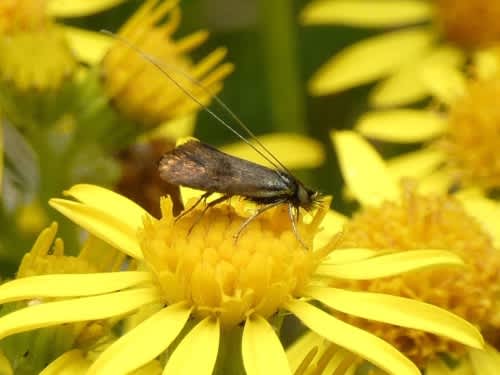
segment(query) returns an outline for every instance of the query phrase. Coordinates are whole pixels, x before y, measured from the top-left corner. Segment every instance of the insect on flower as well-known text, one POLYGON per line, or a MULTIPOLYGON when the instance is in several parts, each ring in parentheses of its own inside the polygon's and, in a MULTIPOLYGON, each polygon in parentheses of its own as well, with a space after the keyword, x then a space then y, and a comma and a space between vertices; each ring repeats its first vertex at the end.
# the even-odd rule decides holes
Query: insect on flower
POLYGON ((293 232, 302 246, 307 247, 301 238, 297 228, 301 208, 308 211, 320 204, 321 200, 318 192, 307 187, 298 179, 261 143, 252 131, 228 107, 220 98, 199 82, 185 73, 174 68, 176 72, 181 74, 203 91, 211 96, 217 103, 253 142, 250 141, 216 113, 205 105, 172 77, 165 67, 165 64, 140 50, 132 44, 116 35, 104 30, 103 32, 121 41, 153 65, 204 110, 264 158, 274 168, 269 168, 222 152, 211 146, 195 140, 191 140, 177 147, 163 155, 159 163, 160 177, 169 183, 205 191, 195 204, 180 214, 177 219, 191 211, 200 203, 207 200, 214 192, 222 195, 206 204, 200 215, 199 220, 208 209, 236 195, 262 206, 245 221, 234 235, 235 243, 242 232, 257 216, 270 209, 279 205, 287 205, 293 232))

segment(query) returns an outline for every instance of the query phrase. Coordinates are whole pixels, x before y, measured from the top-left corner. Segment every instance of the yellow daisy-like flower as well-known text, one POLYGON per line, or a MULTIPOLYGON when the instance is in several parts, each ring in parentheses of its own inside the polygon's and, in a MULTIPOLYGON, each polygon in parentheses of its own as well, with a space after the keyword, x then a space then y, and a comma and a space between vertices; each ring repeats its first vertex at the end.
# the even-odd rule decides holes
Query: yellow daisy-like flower
POLYGON ((377 254, 367 249, 346 249, 333 251, 331 240, 319 247, 315 238, 328 208, 322 208, 306 223, 301 219, 297 227, 305 243, 314 250, 305 251, 292 231, 286 207, 277 207, 255 218, 235 243, 234 235, 248 215, 246 203, 220 204, 201 215, 203 208, 199 206, 176 222, 171 212, 171 201, 162 199, 162 219, 154 219, 136 204, 113 192, 92 185, 76 185, 66 192, 78 201, 51 199, 51 205, 94 235, 142 263, 141 271, 35 276, 12 281, 0 286, 0 302, 32 299, 51 300, 13 312, 0 318, 0 337, 58 324, 126 316, 139 309, 154 306, 158 307, 106 349, 88 369, 87 374, 125 374, 149 362, 175 343, 165 365, 163 374, 212 374, 219 354, 226 372, 244 367, 247 374, 291 374, 284 350, 269 320, 280 319, 279 311, 289 311, 313 331, 393 374, 419 374, 415 365, 384 341, 360 329, 345 323, 311 303, 311 298, 341 312, 436 333, 476 348, 482 348, 482 338, 473 326, 454 315, 431 305, 408 299, 381 294, 354 292, 330 287, 324 282, 333 279, 369 279, 389 276, 432 266, 456 267, 462 263, 459 258, 444 251, 428 249, 414 252, 377 254), (198 353, 194 362, 192 353, 198 353))
POLYGON ((104 51, 110 44, 109 38, 60 25, 55 22, 57 17, 64 18, 87 15, 104 10, 122 2, 124 0, 80 0, 72 1, 50 0, 5 0, 0 2, 0 51, 0 78, 4 81, 14 84, 17 89, 24 90, 31 89, 44 90, 57 88, 67 77, 71 76, 77 65, 75 55, 87 62, 91 61, 95 62, 97 57, 103 55, 104 51))
MULTIPOLYGON (((485 191, 500 188, 500 117, 500 111, 496 101, 500 93, 500 75, 494 71, 499 67, 489 67, 481 63, 475 68, 479 78, 468 80, 456 70, 441 70, 440 74, 445 74, 453 81, 453 85, 441 86, 437 81, 429 81, 437 99, 444 105, 444 112, 434 108, 424 109, 407 109, 387 110, 368 113, 362 116, 357 126, 357 130, 367 137, 379 140, 407 144, 425 142, 424 148, 392 159, 388 163, 391 173, 395 176, 411 176, 421 179, 424 190, 445 191, 451 188, 475 188, 485 191)), ((491 62, 497 65, 500 59, 492 58, 491 62)))
MULTIPOLYGON (((92 362, 90 358, 109 344, 113 337, 110 331, 116 320, 102 320, 98 321, 81 322, 24 333, 19 336, 7 337, 0 345, 5 355, 5 362, 12 364, 12 373, 39 373, 45 366, 59 355, 68 351, 84 353, 90 366, 92 362), (32 343, 42 343, 51 342, 51 345, 39 345, 32 343)), ((69 256, 65 254, 63 241, 59 238, 55 239, 58 225, 55 223, 41 232, 31 250, 25 254, 19 266, 16 277, 18 279, 28 278, 33 276, 53 274, 84 274, 102 272, 118 271, 122 269, 126 256, 122 253, 111 248, 106 244, 92 236, 87 241, 77 256, 69 256)), ((7 305, 2 312, 2 315, 25 306, 24 303, 7 305)), ((36 297, 28 303, 33 305, 41 302, 36 297)))
MULTIPOLYGON (((362 207, 345 225, 337 246, 370 248, 382 252, 394 248, 405 251, 428 247, 453 251, 464 260, 466 267, 457 272, 453 269, 439 270, 425 270, 384 279, 364 281, 353 281, 339 284, 350 289, 404 296, 436 305, 463 317, 476 326, 487 336, 491 345, 498 343, 500 323, 500 254, 496 246, 499 242, 499 216, 490 215, 496 204, 478 196, 471 199, 465 196, 427 195, 419 194, 411 181, 404 182, 400 190, 380 157, 373 148, 356 133, 344 131, 332 134, 338 153, 341 166, 347 185, 362 207)), ((473 374, 485 374, 484 369, 493 365, 499 366, 500 355, 491 347, 488 352, 478 352, 428 333, 396 327, 360 319, 344 317, 349 321, 382 337, 396 346, 423 369, 438 365, 440 353, 464 361, 474 368, 473 374)))
POLYGON ((119 31, 119 36, 145 53, 149 54, 160 67, 164 69, 165 74, 133 49, 118 40, 109 51, 102 62, 103 81, 106 92, 121 113, 141 124, 152 126, 199 108, 198 101, 207 105, 213 95, 220 91, 223 79, 233 71, 233 65, 229 63, 220 64, 227 52, 225 48, 218 48, 194 65, 186 55, 204 42, 208 36, 208 32, 202 30, 177 41, 172 40, 172 35, 176 30, 180 21, 180 12, 175 1, 159 2, 155 0, 146 2, 127 22, 119 31), (179 86, 196 98, 197 102, 181 90, 179 86), (165 16, 169 16, 167 22, 158 24, 165 16))
MULTIPOLYGON (((302 12, 301 19, 304 24, 334 24, 387 30, 384 34, 367 39, 346 48, 322 66, 310 81, 310 90, 313 95, 325 95, 371 82, 381 80, 372 91, 370 98, 372 105, 379 107, 398 106, 421 100, 429 94, 428 88, 424 83, 425 76, 436 67, 462 67, 468 56, 476 50, 490 46, 500 41, 500 27, 498 21, 500 14, 500 2, 485 0, 341 0, 317 0, 310 3, 302 12)), ((449 77, 443 75, 438 78, 446 85, 449 77)))

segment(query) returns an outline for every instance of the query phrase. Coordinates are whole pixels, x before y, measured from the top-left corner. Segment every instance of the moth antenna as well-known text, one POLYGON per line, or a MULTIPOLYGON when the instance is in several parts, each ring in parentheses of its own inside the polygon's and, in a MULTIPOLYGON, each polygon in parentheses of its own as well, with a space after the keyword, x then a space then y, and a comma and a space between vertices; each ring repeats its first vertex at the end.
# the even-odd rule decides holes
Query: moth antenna
POLYGON ((185 72, 178 68, 167 64, 158 60, 153 56, 141 50, 132 43, 118 35, 108 30, 101 29, 100 32, 107 35, 120 42, 137 53, 137 54, 157 68, 161 72, 185 94, 203 109, 245 143, 249 146, 274 167, 277 169, 281 169, 289 173, 291 172, 269 151, 248 127, 243 122, 217 95, 212 93, 209 89, 185 72), (177 82, 165 68, 166 67, 180 74, 212 97, 221 108, 225 110, 234 121, 262 148, 263 152, 250 142, 231 126, 222 118, 216 113, 205 105, 178 82, 177 82))

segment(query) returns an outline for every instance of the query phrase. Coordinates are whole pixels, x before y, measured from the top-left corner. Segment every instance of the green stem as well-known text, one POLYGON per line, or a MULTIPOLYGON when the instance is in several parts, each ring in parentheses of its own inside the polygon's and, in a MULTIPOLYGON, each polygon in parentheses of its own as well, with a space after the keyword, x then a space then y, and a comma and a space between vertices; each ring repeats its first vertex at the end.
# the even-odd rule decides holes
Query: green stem
POLYGON ((223 375, 227 374, 236 375, 245 375, 241 352, 241 344, 243 327, 237 326, 226 331, 222 329, 218 355, 214 375, 223 375))
POLYGON ((298 74, 297 48, 295 34, 295 17, 292 0, 259 0, 259 21, 268 79, 271 102, 273 128, 277 131, 285 131, 306 134, 305 111, 303 99, 303 95, 298 74))

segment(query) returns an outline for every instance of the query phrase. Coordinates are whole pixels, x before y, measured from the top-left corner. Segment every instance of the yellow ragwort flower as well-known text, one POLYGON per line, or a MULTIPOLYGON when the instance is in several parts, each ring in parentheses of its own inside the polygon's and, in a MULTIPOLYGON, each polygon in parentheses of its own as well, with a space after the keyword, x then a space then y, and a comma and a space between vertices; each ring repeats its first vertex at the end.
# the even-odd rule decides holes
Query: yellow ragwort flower
MULTIPOLYGON (((500 26, 498 22, 500 15, 500 2, 486 0, 314 0, 302 11, 301 18, 302 23, 307 25, 330 24, 379 29, 385 33, 361 41, 347 47, 327 62, 315 73, 310 82, 310 90, 313 95, 325 95, 379 80, 370 97, 372 105, 379 107, 398 106, 421 100, 430 93, 424 82, 429 71, 439 67, 462 67, 474 52, 500 42, 500 26)), ((445 84, 449 77, 443 75, 438 78, 445 84)))
POLYGON ((203 43, 208 36, 208 31, 201 30, 176 41, 172 37, 180 22, 180 11, 175 0, 161 2, 151 0, 146 2, 127 22, 119 31, 119 37, 150 56, 165 72, 161 72, 153 63, 121 41, 116 41, 106 55, 101 64, 105 91, 122 114, 145 126, 154 126, 178 116, 200 108, 198 101, 207 105, 214 94, 218 93, 222 87, 222 80, 233 71, 233 65, 229 63, 221 63, 227 52, 225 48, 218 48, 195 64, 190 59, 187 54, 203 43), (183 87, 195 100, 178 87, 183 87), (168 15, 168 20, 162 24, 161 22, 168 15))
MULTIPOLYGON (((49 368, 56 366, 61 370, 60 360, 55 359, 63 353, 63 359, 69 350, 72 354, 72 359, 78 353, 82 360, 79 364, 86 363, 88 368, 92 362, 91 358, 108 346, 113 337, 110 331, 116 320, 94 320, 96 321, 81 322, 24 333, 17 337, 9 337, 0 344, 5 354, 5 360, 11 363, 13 373, 38 373, 50 362, 49 368), (34 345, 33 342, 50 342, 51 346, 34 345)), ((106 244, 92 236, 87 241, 77 256, 69 256, 65 254, 63 240, 56 238, 57 224, 53 222, 51 226, 42 231, 30 251, 24 255, 17 272, 16 279, 28 279, 33 276, 39 276, 43 279, 47 275, 56 274, 85 274, 99 272, 119 271, 123 266, 126 257, 123 253, 113 250, 106 244)), ((25 307, 25 302, 19 302, 8 307, 3 314, 25 307)), ((35 305, 42 301, 34 296, 27 305, 35 305)), ((45 369, 42 373, 47 374, 49 370, 45 369)))
POLYGON ((397 157, 387 162, 393 176, 411 176, 421 179, 425 189, 437 191, 446 191, 452 188, 475 188, 486 192, 500 188, 500 111, 497 102, 500 92, 500 69, 498 71, 499 57, 490 56, 489 64, 478 64, 475 68, 478 78, 467 80, 465 76, 456 70, 441 70, 440 74, 446 74, 454 84, 442 86, 436 80, 428 81, 439 102, 443 103, 442 108, 414 109, 399 109, 370 112, 362 116, 357 126, 357 130, 367 137, 384 141, 407 144, 425 142, 423 148, 397 157))
POLYGON ((376 320, 424 330, 448 337, 475 348, 482 348, 482 338, 474 327, 456 316, 433 306, 409 299, 380 294, 356 292, 330 287, 324 282, 333 279, 368 279, 391 276, 424 267, 439 266, 455 267, 462 264, 458 257, 447 252, 429 249, 413 252, 376 254, 368 249, 347 249, 332 251, 332 239, 319 246, 315 237, 327 212, 327 207, 321 208, 306 222, 301 218, 297 228, 310 250, 305 250, 292 231, 286 207, 277 207, 256 218, 234 243, 234 235, 249 213, 249 205, 241 201, 221 204, 200 215, 204 207, 197 207, 177 221, 171 212, 171 202, 167 199, 161 200, 162 218, 154 219, 136 204, 113 192, 91 185, 75 185, 66 194, 78 200, 52 199, 50 205, 94 235, 141 263, 138 271, 133 271, 35 276, 11 281, 0 286, 0 302, 36 299, 45 302, 10 313, 0 318, 0 338, 16 333, 59 324, 129 316, 138 309, 157 306, 105 350, 88 369, 87 374, 126 374, 156 358, 175 342, 175 347, 166 360, 163 374, 211 374, 220 353, 224 368, 244 368, 247 374, 291 374, 284 350, 269 320, 279 320, 282 311, 288 311, 298 318, 311 330, 393 374, 419 374, 415 365, 384 341, 336 318, 310 302, 316 300, 335 310, 376 320), (236 347, 241 339, 241 351, 236 347), (196 362, 191 356, 197 352, 196 362))
POLYGON ((94 62, 101 57, 110 43, 110 38, 68 27, 56 23, 56 18, 78 17, 101 11, 121 3, 124 0, 78 0, 72 1, 50 0, 2 0, 0 6, 0 79, 7 82, 14 84, 16 88, 23 90, 32 89, 43 90, 57 88, 67 78, 72 75, 77 65, 76 58, 88 62, 94 62))
MULTIPOLYGON (((461 316, 479 328, 492 346, 499 342, 500 314, 500 253, 497 247, 500 239, 498 209, 495 204, 482 197, 435 195, 425 195, 417 192, 416 184, 407 179, 399 190, 396 180, 390 175, 386 166, 374 149, 356 133, 346 131, 332 133, 347 186, 363 207, 345 224, 336 246, 369 248, 382 253, 390 249, 409 251, 420 248, 446 249, 455 253, 464 260, 466 267, 462 269, 423 270, 383 279, 345 282, 336 285, 350 289, 401 296, 433 304, 461 316), (497 215, 492 215, 491 210, 496 210, 497 215)), ((383 338, 397 347, 423 369, 438 366, 440 355, 444 354, 460 361, 461 365, 474 367, 473 375, 485 374, 486 367, 500 365, 500 354, 490 347, 487 352, 477 351, 428 333, 346 316, 346 320, 383 338)))

